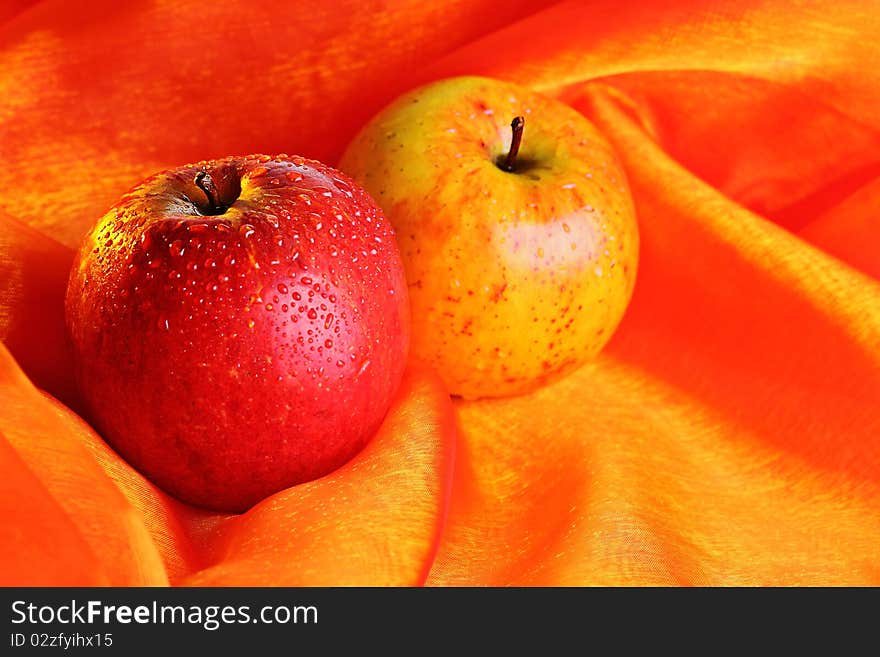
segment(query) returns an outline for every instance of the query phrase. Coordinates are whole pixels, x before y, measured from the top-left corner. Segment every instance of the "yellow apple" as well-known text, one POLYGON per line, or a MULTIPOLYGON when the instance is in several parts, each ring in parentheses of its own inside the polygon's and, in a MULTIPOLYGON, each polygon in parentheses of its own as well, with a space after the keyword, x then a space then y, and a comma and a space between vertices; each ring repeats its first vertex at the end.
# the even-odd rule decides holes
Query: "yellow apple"
POLYGON ((567 373, 591 358, 606 344, 624 314, 634 286, 638 257, 638 228, 626 177, 609 143, 584 116, 559 101, 506 82, 481 77, 461 77, 436 82, 403 95, 373 118, 350 143, 339 166, 364 186, 378 202, 394 226, 406 270, 412 310, 412 353, 435 368, 452 393, 469 398, 518 394, 567 373))

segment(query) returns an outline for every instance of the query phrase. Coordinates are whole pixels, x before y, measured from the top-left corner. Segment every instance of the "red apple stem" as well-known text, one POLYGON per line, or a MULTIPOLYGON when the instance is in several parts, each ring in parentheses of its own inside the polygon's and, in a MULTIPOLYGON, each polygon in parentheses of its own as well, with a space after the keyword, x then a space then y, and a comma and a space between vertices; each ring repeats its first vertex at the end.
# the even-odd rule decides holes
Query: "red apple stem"
POLYGON ((512 138, 510 148, 504 161, 501 166, 504 171, 511 172, 515 171, 516 161, 522 138, 524 126, 524 116, 517 116, 511 121, 512 138))
POLYGON ((194 183, 206 196, 208 203, 208 214, 222 214, 225 209, 219 202, 219 194, 215 184, 210 174, 205 171, 201 171, 195 176, 194 183))

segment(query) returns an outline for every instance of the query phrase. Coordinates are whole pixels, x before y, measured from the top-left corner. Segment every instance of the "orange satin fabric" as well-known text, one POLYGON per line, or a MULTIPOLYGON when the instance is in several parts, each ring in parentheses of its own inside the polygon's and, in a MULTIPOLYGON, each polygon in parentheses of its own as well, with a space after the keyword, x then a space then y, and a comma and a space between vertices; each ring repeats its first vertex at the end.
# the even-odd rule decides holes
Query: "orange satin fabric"
POLYGON ((166 584, 763 585, 880 585, 880 113, 880 16, 868 2, 477 2, 291 3, 276 7, 240 2, 71 3, 51 1, 0 4, 0 153, 6 178, 0 189, 0 420, 0 583, 166 584), (357 128, 394 95, 422 81, 471 72, 517 81, 561 98, 593 120, 617 148, 629 176, 639 217, 642 251, 636 292, 619 331, 597 361, 526 397, 451 404, 430 374, 413 367, 381 432, 355 460, 329 477, 275 495, 241 517, 209 514, 171 500, 116 457, 74 413, 39 391, 37 386, 76 409, 59 306, 72 247, 87 227, 129 187, 154 171, 203 158, 254 152, 293 152, 333 162, 357 128))

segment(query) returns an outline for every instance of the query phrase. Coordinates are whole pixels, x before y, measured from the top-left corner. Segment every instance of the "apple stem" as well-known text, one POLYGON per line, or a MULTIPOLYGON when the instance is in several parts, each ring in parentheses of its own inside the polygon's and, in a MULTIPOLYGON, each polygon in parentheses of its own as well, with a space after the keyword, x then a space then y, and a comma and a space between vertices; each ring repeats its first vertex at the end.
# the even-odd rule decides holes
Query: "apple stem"
POLYGON ((206 196, 208 203, 208 214, 221 214, 226 210, 219 202, 218 191, 210 174, 205 171, 201 171, 195 176, 194 183, 206 196))
POLYGON ((524 126, 524 116, 517 116, 511 121, 512 138, 510 148, 504 161, 501 166, 504 171, 511 172, 515 170, 517 156, 521 143, 524 126))

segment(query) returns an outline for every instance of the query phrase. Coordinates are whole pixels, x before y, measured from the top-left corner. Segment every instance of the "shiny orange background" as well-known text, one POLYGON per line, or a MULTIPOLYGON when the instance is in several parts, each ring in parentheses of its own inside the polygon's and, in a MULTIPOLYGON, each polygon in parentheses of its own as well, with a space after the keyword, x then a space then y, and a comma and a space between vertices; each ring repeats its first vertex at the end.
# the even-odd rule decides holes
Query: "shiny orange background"
POLYGON ((555 2, 518 1, 271 3, 144 0, 129 3, 44 1, 0 3, 0 338, 0 584, 779 585, 880 585, 880 111, 880 14, 867 2, 555 2), (40 389, 76 409, 60 307, 72 250, 87 227, 136 182, 155 171, 206 158, 255 152, 302 154, 333 163, 358 127, 386 102, 417 83, 466 72, 513 80, 562 99, 592 119, 617 148, 633 187, 643 249, 635 295, 623 323, 601 357, 572 375, 525 397, 451 403, 431 373, 412 369, 383 428, 362 455, 329 477, 277 494, 240 517, 193 510, 165 496, 113 454, 83 421, 40 389))

